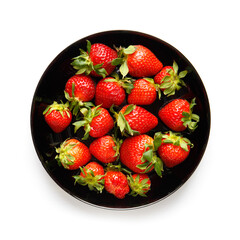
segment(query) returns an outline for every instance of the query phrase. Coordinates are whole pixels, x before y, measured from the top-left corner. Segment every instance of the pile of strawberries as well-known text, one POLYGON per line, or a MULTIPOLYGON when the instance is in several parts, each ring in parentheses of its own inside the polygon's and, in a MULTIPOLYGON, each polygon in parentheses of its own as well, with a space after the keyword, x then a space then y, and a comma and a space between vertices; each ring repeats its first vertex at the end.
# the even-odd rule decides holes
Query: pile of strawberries
POLYGON ((187 86, 182 79, 187 75, 187 70, 179 72, 177 63, 173 61, 173 66, 164 66, 151 50, 141 45, 131 45, 127 47, 111 48, 101 43, 92 44, 87 40, 87 50, 80 49, 80 55, 73 58, 71 65, 77 70, 76 74, 66 81, 64 92, 67 103, 55 101, 44 110, 43 114, 46 122, 54 133, 61 133, 72 123, 76 137, 66 139, 56 150, 56 159, 60 166, 68 170, 74 170, 79 169, 79 173, 73 176, 73 184, 80 184, 101 194, 104 190, 120 199, 124 198, 127 193, 133 196, 147 196, 147 192, 151 189, 151 182, 149 173, 154 171, 160 178, 165 168, 172 168, 184 161, 189 156, 193 144, 180 133, 187 129, 192 132, 196 129, 199 121, 199 116, 193 113, 193 108, 196 104, 194 98, 190 102, 180 98, 172 100, 163 106, 159 106, 158 116, 154 115, 143 107, 150 105, 162 97, 172 96, 182 87, 187 86), (156 128, 160 120, 169 128, 169 132, 162 132, 156 128), (93 139, 89 147, 83 142, 89 138, 93 139), (79 128, 84 129, 84 134, 80 137, 79 128), (155 136, 150 136, 153 132, 155 136))

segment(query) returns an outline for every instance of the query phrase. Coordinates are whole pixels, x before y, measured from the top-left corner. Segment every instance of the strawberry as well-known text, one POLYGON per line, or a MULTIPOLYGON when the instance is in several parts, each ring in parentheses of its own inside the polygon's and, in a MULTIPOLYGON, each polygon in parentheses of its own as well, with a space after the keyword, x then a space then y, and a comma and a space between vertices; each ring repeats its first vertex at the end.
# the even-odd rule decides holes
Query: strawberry
POLYGON ((135 197, 135 196, 139 195, 145 197, 147 197, 146 193, 150 190, 151 182, 151 181, 147 174, 132 174, 134 175, 129 175, 127 176, 129 184, 131 191, 130 195, 135 197))
MULTIPOLYGON (((153 103, 156 99, 157 95, 157 85, 155 84, 154 83, 153 79, 149 78, 142 78, 144 79, 139 79, 134 82, 134 88, 133 88, 128 96, 128 102, 129 104, 142 105, 149 105, 153 103)), ((160 91, 158 91, 159 95, 159 99, 160 97, 160 91)))
POLYGON ((81 109, 81 112, 84 116, 82 120, 74 122, 73 124, 75 127, 74 132, 76 132, 79 128, 83 126, 85 131, 84 135, 83 140, 87 139, 89 135, 92 137, 96 138, 101 137, 107 134, 114 126, 114 120, 106 109, 99 106, 91 108, 85 108, 81 109))
POLYGON ((174 66, 167 66, 163 67, 159 73, 154 77, 154 81, 155 83, 160 85, 159 87, 163 92, 165 95, 169 96, 174 95, 176 90, 180 90, 182 86, 186 86, 186 85, 182 79, 183 78, 186 76, 187 72, 187 70, 181 71, 178 75, 178 66, 176 62, 174 60, 173 65, 174 66))
POLYGON ((126 175, 119 171, 113 170, 108 170, 105 175, 105 182, 104 186, 107 192, 108 192, 111 194, 112 194, 119 199, 121 199, 125 198, 125 195, 129 193, 130 189, 128 183, 128 181, 126 175))
POLYGON ((104 136, 94 140, 90 145, 89 149, 91 153, 95 158, 104 163, 111 163, 117 160, 117 159, 119 155, 119 149, 122 141, 118 140, 116 140, 111 136, 105 135, 107 136, 104 136))
POLYGON ((119 106, 124 102, 126 95, 125 90, 125 88, 127 93, 131 93, 130 92, 133 87, 133 85, 130 79, 128 78, 123 79, 119 79, 119 77, 116 73, 113 77, 109 77, 105 78, 98 82, 97 87, 96 85, 95 103, 96 105, 100 105, 105 108, 110 108, 113 104, 117 106, 119 106))
POLYGON ((162 175, 163 167, 161 159, 158 158, 156 154, 159 144, 158 142, 154 142, 153 138, 149 136, 144 134, 145 135, 140 135, 126 138, 123 142, 120 148, 120 161, 127 167, 131 170, 136 173, 146 173, 152 171, 154 168, 156 172, 160 177, 162 175))
POLYGON ((59 165, 61 165, 66 169, 73 170, 77 169, 81 166, 82 166, 86 164, 90 161, 91 157, 90 151, 86 145, 76 139, 71 138, 73 139, 68 139, 61 143, 60 147, 56 149, 56 153, 58 153, 58 155, 56 155, 56 160, 58 161, 59 165))
POLYGON ((86 186, 86 184, 91 191, 94 190, 98 192, 102 193, 102 192, 104 188, 104 168, 99 163, 95 162, 89 162, 84 168, 80 167, 81 172, 80 175, 76 175, 72 177, 75 179, 75 184, 77 183, 81 185, 86 186))
POLYGON ((193 131, 197 128, 197 124, 199 121, 199 116, 195 114, 192 113, 192 108, 196 105, 195 101, 195 97, 190 104, 187 100, 183 99, 176 99, 172 101, 159 110, 158 115, 159 117, 171 130, 176 131, 183 131, 187 128, 192 131, 193 131))
POLYGON ((87 75, 91 74, 92 76, 97 77, 101 76, 104 78, 113 72, 115 68, 111 63, 113 59, 117 58, 117 52, 113 49, 101 43, 96 43, 92 45, 91 45, 90 41, 87 40, 87 52, 82 49, 80 49, 80 55, 74 58, 73 57, 74 61, 70 64, 77 70, 77 74, 81 74, 84 73, 87 75))
POLYGON ((121 46, 118 50, 118 58, 117 58, 111 63, 114 65, 121 65, 119 69, 124 78, 128 73, 133 77, 135 77, 140 78, 153 76, 157 74, 161 69, 163 66, 159 59, 155 56, 153 52, 144 46, 140 45, 131 45, 127 48, 122 48, 121 46))
MULTIPOLYGON (((166 167, 171 168, 179 164, 185 160, 188 156, 190 152, 190 148, 194 147, 193 146, 189 139, 183 137, 178 133, 174 133, 170 131, 170 132, 167 133, 162 135, 162 143, 159 147, 157 151, 159 156, 166 166, 166 167)), ((160 134, 162 133, 157 133, 160 134)))
POLYGON ((55 133, 59 133, 66 129, 69 125, 71 122, 72 118, 72 114, 69 109, 68 107, 68 103, 64 104, 63 103, 59 104, 55 101, 54 100, 53 104, 49 105, 44 111, 43 113, 45 120, 49 126, 55 133))
POLYGON ((74 115, 76 116, 79 112, 79 108, 85 106, 85 105, 90 106, 94 105, 90 103, 87 101, 91 101, 94 97, 95 93, 95 86, 94 82, 90 76, 87 76, 83 74, 78 74, 73 76, 67 81, 67 82, 65 86, 65 91, 64 91, 66 99, 70 102, 70 110, 72 110, 74 115))
POLYGON ((112 109, 114 108, 109 109, 114 113, 116 119, 117 125, 123 135, 133 135, 146 133, 154 128, 158 125, 158 121, 157 117, 142 107, 131 104, 125 106, 117 113, 112 109))

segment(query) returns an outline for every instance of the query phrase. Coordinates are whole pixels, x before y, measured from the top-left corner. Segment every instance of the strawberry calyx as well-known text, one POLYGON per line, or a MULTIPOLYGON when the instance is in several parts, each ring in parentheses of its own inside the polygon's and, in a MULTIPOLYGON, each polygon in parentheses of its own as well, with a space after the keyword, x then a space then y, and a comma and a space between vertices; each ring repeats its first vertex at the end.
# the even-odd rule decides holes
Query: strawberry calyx
POLYGON ((83 186, 88 186, 89 190, 94 191, 98 191, 96 192, 102 193, 102 192, 104 188, 104 184, 105 180, 104 179, 104 175, 95 175, 93 171, 92 170, 80 167, 80 168, 82 175, 74 175, 73 177, 75 180, 74 184, 78 183, 79 184, 83 186))
POLYGON ((162 82, 160 85, 160 89, 163 91, 164 95, 165 95, 169 96, 174 95, 176 90, 180 90, 182 86, 186 86, 185 82, 181 79, 184 78, 187 74, 187 70, 181 71, 178 75, 178 71, 179 69, 177 64, 174 60, 172 68, 174 69, 167 69, 168 75, 164 76, 163 80, 162 78, 162 82))
POLYGON ((132 54, 136 51, 136 47, 132 45, 131 45, 126 48, 121 47, 117 48, 116 49, 118 54, 118 58, 114 59, 111 64, 115 66, 120 65, 120 66, 119 70, 123 77, 123 78, 128 74, 129 70, 127 63, 127 61, 128 55, 132 54))
POLYGON ((127 115, 133 111, 136 107, 136 105, 130 104, 126 109, 124 113, 123 114, 120 110, 118 113, 114 110, 114 105, 111 106, 110 111, 113 113, 116 120, 117 126, 124 137, 125 136, 132 136, 141 134, 139 132, 132 129, 129 124, 125 117, 127 115))
POLYGON ((147 197, 146 193, 150 190, 150 184, 148 183, 149 179, 147 178, 140 180, 140 176, 138 173, 137 175, 134 179, 131 174, 127 176, 128 181, 130 189, 131 189, 130 195, 135 197, 139 195, 143 197, 147 197))
POLYGON ((112 157, 117 157, 116 161, 115 159, 116 162, 119 158, 120 154, 120 148, 123 142, 123 140, 115 137, 116 136, 112 136, 113 140, 115 144, 115 146, 113 146, 113 150, 115 151, 115 155, 112 157))
POLYGON ((62 164, 64 168, 69 169, 69 166, 74 164, 75 157, 70 154, 69 153, 70 150, 78 144, 74 143, 68 143, 66 139, 63 143, 61 143, 60 147, 55 149, 58 154, 55 158, 57 161, 60 167, 62 164))
POLYGON ((82 112, 83 117, 82 119, 73 123, 74 127, 75 134, 80 127, 84 127, 84 129, 85 133, 83 138, 82 139, 82 140, 86 140, 89 136, 89 133, 91 129, 91 127, 90 125, 94 117, 98 116, 101 112, 101 109, 99 109, 101 105, 99 105, 93 108, 87 107, 83 107, 85 108, 80 109, 81 114, 82 112))
POLYGON ((120 79, 119 75, 115 72, 111 74, 111 77, 113 78, 108 78, 103 81, 106 82, 115 82, 119 84, 124 90, 125 88, 126 93, 130 94, 131 91, 134 87, 133 83, 134 81, 135 80, 129 77, 125 77, 121 79, 120 79))
POLYGON ((70 118, 69 107, 69 103, 67 102, 64 104, 61 100, 61 103, 57 103, 55 100, 51 105, 47 106, 45 110, 43 111, 43 115, 48 115, 54 110, 59 112, 63 118, 65 117, 63 113, 66 112, 66 113, 68 117, 69 118, 70 118))
POLYGON ((64 90, 65 97, 68 101, 70 103, 68 103, 70 111, 72 111, 72 114, 78 118, 79 118, 79 116, 80 112, 79 112, 82 107, 92 107, 94 106, 92 102, 85 102, 76 97, 74 93, 75 89, 75 85, 76 84, 72 83, 72 97, 65 91, 64 90))
POLYGON ((106 172, 111 171, 115 171, 124 172, 129 175, 132 174, 130 173, 132 172, 127 169, 122 167, 122 166, 119 162, 118 164, 114 163, 115 164, 111 163, 108 163, 105 169, 106 172))
POLYGON ((197 99, 193 98, 190 104, 190 111, 188 112, 182 112, 183 118, 180 120, 182 121, 184 126, 188 128, 191 131, 193 131, 199 126, 197 125, 200 120, 200 117, 198 115, 193 113, 193 108, 196 104, 196 100, 197 99))
POLYGON ((147 144, 145 144, 145 149, 141 159, 142 163, 137 165, 138 168, 145 171, 143 172, 146 173, 152 169, 153 168, 159 177, 162 177, 163 168, 163 164, 162 160, 158 157, 156 152, 157 150, 157 148, 155 148, 156 144, 156 143, 151 145, 147 144))
POLYGON ((86 73, 84 74, 88 75, 93 71, 104 78, 106 77, 108 73, 107 72, 104 68, 102 68, 103 63, 101 64, 93 65, 93 63, 89 55, 91 50, 91 43, 88 39, 87 41, 87 51, 84 50, 80 48, 79 51, 80 51, 80 55, 76 57, 73 58, 73 62, 70 64, 74 67, 73 68, 77 70, 76 74, 81 74, 86 73))
MULTIPOLYGON (((176 146, 179 146, 184 150, 188 152, 189 151, 188 147, 189 145, 191 149, 194 146, 189 139, 184 137, 179 133, 175 133, 171 131, 169 131, 163 134, 161 132, 155 133, 154 139, 155 138, 161 138, 161 142, 164 143, 168 143, 172 144, 176 146)), ((159 147, 161 144, 158 146, 159 147)))

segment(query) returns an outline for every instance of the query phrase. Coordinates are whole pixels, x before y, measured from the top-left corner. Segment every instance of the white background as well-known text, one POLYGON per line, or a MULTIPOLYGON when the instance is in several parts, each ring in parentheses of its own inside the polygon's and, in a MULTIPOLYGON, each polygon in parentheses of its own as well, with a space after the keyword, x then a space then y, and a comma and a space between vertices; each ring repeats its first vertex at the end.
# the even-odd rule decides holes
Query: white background
POLYGON ((239 85, 240 78, 239 69, 240 43, 239 26, 240 18, 238 1, 231 0, 225 1, 162 1, 149 0, 145 1, 79 1, 30 1, 23 0, 19 1, 0 1, 0 25, 1 34, 0 41, 1 111, 1 166, 0 181, 1 187, 0 208, 0 239, 79 239, 88 237, 102 239, 143 239, 147 238, 168 239, 240 239, 239 228, 240 203, 239 190, 240 179, 239 132, 239 85), (74 42, 88 35, 102 31, 119 29, 134 30, 153 35, 171 44, 186 56, 197 70, 205 85, 210 102, 212 118, 210 139, 204 156, 198 168, 186 184, 171 196, 151 206, 136 210, 124 211, 105 210, 82 203, 69 195, 56 185, 46 172, 39 161, 33 146, 30 129, 30 113, 32 97, 40 77, 50 62, 65 48, 74 42))

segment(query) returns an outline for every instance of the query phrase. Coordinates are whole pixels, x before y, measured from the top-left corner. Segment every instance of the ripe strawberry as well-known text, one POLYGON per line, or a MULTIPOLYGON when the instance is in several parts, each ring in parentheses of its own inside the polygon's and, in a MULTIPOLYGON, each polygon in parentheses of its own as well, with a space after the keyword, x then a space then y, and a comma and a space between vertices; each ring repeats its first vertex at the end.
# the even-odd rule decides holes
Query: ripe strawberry
POLYGON ((54 100, 53 104, 49 105, 44 111, 43 113, 45 120, 49 126, 55 133, 59 133, 66 129, 69 125, 71 122, 72 118, 72 114, 69 109, 68 107, 68 103, 64 104, 63 103, 59 104, 55 101, 54 100))
POLYGON ((187 70, 181 71, 178 75, 178 66, 176 62, 174 60, 173 65, 174 66, 167 66, 163 67, 159 73, 154 77, 154 81, 155 83, 160 85, 159 87, 163 92, 165 95, 170 96, 175 94, 175 91, 181 89, 182 86, 186 86, 186 85, 182 79, 183 78, 186 76, 187 72, 187 70))
POLYGON ((76 139, 67 139, 61 144, 59 148, 55 149, 58 154, 56 157, 57 162, 58 160, 59 165, 63 165, 63 167, 70 170, 74 170, 86 164, 90 161, 91 157, 90 151, 86 145, 76 139))
POLYGON ((95 103, 96 105, 100 105, 101 103, 101 107, 108 108, 110 108, 113 104, 117 106, 120 106, 124 101, 126 96, 125 89, 127 93, 131 93, 130 92, 133 87, 133 85, 130 79, 128 78, 123 79, 119 79, 119 77, 116 73, 113 77, 109 77, 105 78, 98 82, 97 87, 96 85, 95 103))
POLYGON ((120 161, 131 170, 136 173, 146 173, 152 171, 154 168, 156 172, 160 177, 162 174, 163 166, 161 161, 162 160, 157 157, 156 152, 158 148, 159 144, 157 146, 154 142, 153 138, 147 135, 136 135, 138 136, 129 137, 124 140, 120 148, 120 161))
POLYGON ((142 134, 147 132, 151 130, 157 126, 158 125, 158 121, 157 117, 142 107, 131 104, 125 106, 121 109, 119 113, 114 112, 113 108, 111 108, 111 110, 114 114, 117 122, 117 124, 120 130, 123 135, 129 135, 142 134))
POLYGON ((102 166, 96 162, 89 162, 84 168, 80 167, 81 172, 80 175, 77 175, 73 176, 75 180, 75 184, 77 183, 81 185, 86 186, 86 184, 91 191, 93 190, 102 193, 102 191, 104 188, 104 170, 103 166, 102 166))
POLYGON ((65 87, 65 91, 71 99, 73 97, 80 101, 85 102, 90 101, 94 98, 95 92, 95 87, 94 82, 90 76, 87 76, 83 74, 79 74, 72 76, 67 82, 65 87))
POLYGON ((168 168, 174 167, 184 161, 188 156, 190 152, 190 148, 194 146, 193 145, 190 141, 189 139, 183 137, 179 134, 170 132, 169 133, 162 135, 162 143, 159 147, 158 150, 158 154, 161 159, 168 168))
POLYGON ((126 175, 119 171, 111 170, 110 170, 106 172, 105 178, 105 182, 104 186, 107 192, 111 193, 112 194, 116 197, 120 199, 126 198, 125 197, 125 195, 129 193, 130 189, 128 183, 128 181, 126 175))
POLYGON ((89 149, 91 153, 95 158, 104 163, 111 163, 115 161, 116 161, 119 156, 119 149, 122 141, 118 140, 116 140, 111 136, 106 135, 95 140, 91 143, 89 149))
POLYGON ((90 41, 87 40, 87 52, 82 49, 80 49, 80 55, 74 58, 73 57, 74 61, 70 64, 77 70, 77 74, 81 74, 84 73, 87 75, 91 74, 92 76, 97 77, 101 76, 104 78, 113 72, 115 68, 111 63, 113 59, 117 58, 117 52, 113 49, 105 45, 100 43, 96 43, 92 45, 91 45, 90 41))
POLYGON ((159 59, 155 56, 153 52, 147 48, 141 45, 131 45, 127 48, 121 48, 121 46, 118 50, 118 58, 113 61, 112 63, 113 65, 117 65, 121 64, 120 69, 119 69, 124 78, 128 73, 133 77, 137 77, 140 78, 153 76, 157 74, 161 69, 163 66, 159 59))
POLYGON ((79 112, 79 108, 85 106, 85 105, 89 106, 93 106, 94 105, 90 103, 87 101, 91 101, 94 97, 95 93, 95 86, 94 82, 90 76, 87 76, 83 74, 78 74, 73 76, 67 81, 67 82, 65 86, 65 91, 64 91, 66 99, 70 102, 70 110, 73 111, 73 115, 77 116, 79 112))
MULTIPOLYGON (((129 104, 142 105, 149 105, 153 103, 156 100, 158 87, 157 86, 151 78, 142 78, 144 79, 139 79, 134 82, 134 88, 133 88, 128 96, 128 102, 129 104)), ((158 91, 160 98, 160 91, 158 91)))
POLYGON ((147 197, 146 193, 150 190, 151 182, 151 181, 147 174, 134 174, 132 175, 128 175, 128 180, 131 191, 130 195, 134 196, 134 197, 138 195, 145 197, 147 197))
POLYGON ((176 131, 183 131, 187 128, 192 131, 193 131, 197 128, 197 124, 199 121, 199 116, 195 114, 192 113, 192 108, 196 105, 195 101, 195 97, 190 104, 187 100, 181 99, 176 99, 172 101, 159 110, 158 115, 159 117, 171 130, 176 131))
POLYGON ((91 108, 85 108, 81 109, 81 111, 84 116, 82 120, 74 122, 73 124, 75 127, 75 133, 80 127, 84 126, 85 134, 83 138, 83 141, 87 139, 89 135, 92 137, 96 138, 101 137, 105 135, 114 127, 114 123, 113 119, 109 113, 105 108, 102 108, 99 106, 91 108))

